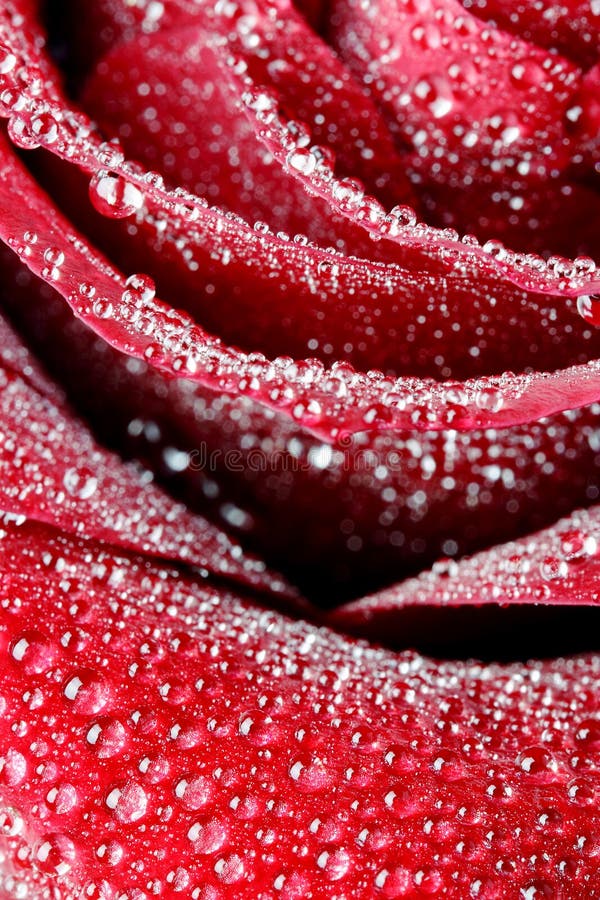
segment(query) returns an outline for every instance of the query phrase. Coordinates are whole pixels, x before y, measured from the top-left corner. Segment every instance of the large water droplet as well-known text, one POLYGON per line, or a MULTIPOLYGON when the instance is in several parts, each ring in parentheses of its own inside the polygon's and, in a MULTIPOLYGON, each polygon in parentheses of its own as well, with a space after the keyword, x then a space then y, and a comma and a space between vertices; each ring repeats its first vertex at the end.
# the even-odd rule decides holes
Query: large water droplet
POLYGON ((91 201, 96 210, 104 216, 117 219, 125 218, 133 214, 143 206, 143 194, 136 186, 121 176, 106 170, 101 170, 93 176, 90 182, 89 191, 91 201))
POLYGON ((592 295, 580 295, 577 299, 577 310, 580 316, 587 322, 594 325, 600 325, 600 294, 594 294, 592 295))
POLYGON ((211 779, 201 775, 185 775, 176 784, 174 790, 175 795, 184 807, 191 810, 197 810, 206 806, 210 801, 214 794, 214 784, 211 779))
POLYGON ((52 833, 45 836, 34 849, 33 860, 34 867, 44 874, 53 877, 61 877, 67 874, 71 869, 76 857, 76 851, 74 843, 67 835, 59 833, 52 833))
POLYGON ((53 643, 38 630, 29 630, 19 634, 11 643, 10 652, 13 659, 22 666, 24 671, 28 674, 41 674, 53 666, 59 654, 57 645, 53 643))
POLYGON ((143 786, 132 780, 121 785, 115 786, 109 791, 105 799, 105 804, 119 822, 126 823, 132 823, 138 821, 144 817, 147 810, 148 798, 143 786))
POLYGON ((213 818, 194 823, 187 832, 188 839, 193 843, 195 852, 204 855, 210 854, 215 852, 222 848, 227 842, 228 832, 226 825, 217 819, 213 818))
POLYGON ((75 712, 82 715, 92 715, 101 711, 107 703, 110 696, 110 692, 107 682, 100 674, 88 668, 82 668, 71 673, 64 683, 63 694, 66 700, 71 703, 75 712))

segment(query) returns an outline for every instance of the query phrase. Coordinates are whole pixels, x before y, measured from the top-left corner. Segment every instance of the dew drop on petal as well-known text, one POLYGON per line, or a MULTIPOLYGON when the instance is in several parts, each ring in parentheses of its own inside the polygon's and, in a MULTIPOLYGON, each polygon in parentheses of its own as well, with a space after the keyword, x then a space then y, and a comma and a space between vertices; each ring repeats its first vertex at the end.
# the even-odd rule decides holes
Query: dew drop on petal
POLYGON ((103 215, 115 219, 126 218, 140 209, 143 204, 143 194, 136 186, 121 176, 102 169, 92 177, 89 187, 89 193, 91 201, 96 210, 103 215))
POLYGON ((41 674, 53 666, 59 654, 57 646, 37 630, 29 630, 21 633, 11 642, 10 653, 13 660, 22 666, 24 671, 28 674, 41 674))
POLYGON ((67 835, 59 833, 50 833, 43 837, 41 841, 35 846, 33 857, 33 864, 41 873, 53 877, 65 876, 71 869, 76 857, 76 851, 74 843, 67 835))
POLYGON ((594 325, 600 325, 600 295, 594 294, 592 295, 580 295, 577 299, 577 310, 580 316, 587 322, 594 325))
POLYGON ((179 779, 175 785, 174 790, 175 795, 181 804, 186 808, 190 810, 197 810, 206 806, 210 801, 214 794, 214 783, 208 778, 201 775, 187 775, 179 779))
POLYGON ((120 823, 132 823, 140 820, 145 816, 148 804, 148 798, 143 786, 132 780, 122 785, 118 785, 110 789, 105 799, 105 805, 120 823))
POLYGON ((68 494, 77 499, 86 500, 93 496, 98 486, 98 481, 92 470, 86 467, 78 468, 71 467, 65 471, 63 478, 63 483, 68 494))
POLYGON ((148 302, 154 298, 156 294, 156 288, 154 280, 148 275, 143 273, 137 273, 128 277, 126 281, 126 294, 128 299, 137 299, 148 302))
POLYGON ((0 810, 0 837, 14 837, 22 832, 24 825, 24 821, 20 813, 15 809, 11 807, 2 807, 0 810))
POLYGON ((71 673, 64 682, 63 695, 70 704, 75 712, 82 715, 92 715, 101 711, 107 705, 110 695, 109 686, 104 678, 92 669, 82 668, 71 673))

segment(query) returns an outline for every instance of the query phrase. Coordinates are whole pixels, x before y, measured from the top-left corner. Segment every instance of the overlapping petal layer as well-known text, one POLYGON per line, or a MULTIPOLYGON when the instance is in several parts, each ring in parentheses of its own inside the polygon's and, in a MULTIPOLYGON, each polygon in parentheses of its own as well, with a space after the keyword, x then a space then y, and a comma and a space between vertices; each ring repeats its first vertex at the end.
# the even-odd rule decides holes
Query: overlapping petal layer
MULTIPOLYGON (((68 85, 86 112, 75 108, 45 47, 41 3, 10 0, 0 10, 0 113, 8 122, 0 141, 1 304, 62 385, 55 387, 2 319, 0 323, 0 845, 1 897, 70 900, 379 897, 599 896, 597 822, 600 756, 600 665, 597 654, 510 665, 437 661, 344 638, 330 626, 389 643, 462 649, 460 631, 496 628, 498 610, 592 608, 598 601, 598 509, 571 511, 599 499, 598 271, 592 259, 545 258, 504 248, 597 255, 597 26, 595 10, 568 5, 578 20, 561 29, 551 7, 435 2, 298 4, 304 20, 286 0, 155 3, 109 0, 48 6, 54 57, 68 59, 68 85), (498 545, 463 561, 439 560, 430 572, 358 601, 318 613, 241 545, 280 565, 326 607, 412 573, 437 559, 498 545), (182 507, 153 485, 152 477, 100 447, 71 412, 67 395, 106 441, 149 465, 187 500, 182 507), (75 5, 79 49, 63 46, 61 29, 75 5), (292 621, 269 607, 287 602, 322 625, 292 621), (407 203, 442 227, 423 225, 407 203)), ((498 657, 538 651, 539 642, 511 643, 515 616, 497 637, 468 650, 498 657)), ((594 616, 573 618, 577 649, 595 649, 594 616)), ((572 649, 558 618, 559 652, 572 649)))
MULTIPOLYGON (((103 343, 70 314, 62 300, 33 277, 17 270, 22 285, 3 301, 55 376, 68 387, 74 403, 109 441, 158 471, 189 504, 203 510, 210 508, 229 530, 234 523, 243 540, 250 541, 265 557, 292 574, 327 605, 390 582, 451 552, 462 554, 547 525, 576 506, 593 502, 598 495, 598 410, 596 405, 539 422, 499 431, 383 434, 354 436, 334 448, 283 417, 243 398, 217 397, 212 392, 183 379, 167 381, 146 364, 135 364, 103 343)), ((13 268, 2 269, 7 283, 16 280, 13 268)))
POLYGON ((175 562, 184 562, 219 576, 226 576, 248 587, 289 595, 290 590, 281 579, 266 571, 263 562, 246 555, 238 543, 203 518, 192 515, 186 507, 173 501, 153 484, 151 473, 121 462, 118 458, 99 447, 86 429, 74 419, 54 387, 27 356, 25 349, 3 320, 2 327, 4 361, 0 368, 0 415, 2 424, 0 450, 0 509, 13 515, 53 525, 67 533, 106 542, 175 562))
POLYGON ((591 897, 599 890, 597 861, 598 663, 593 657, 525 665, 435 664, 414 654, 395 655, 259 609, 232 594, 189 581, 141 560, 58 535, 43 526, 5 524, 0 550, 0 567, 7 599, 0 615, 0 664, 3 676, 0 742, 5 893, 30 885, 38 898, 171 896, 325 898, 342 894, 394 898, 455 891, 457 896, 501 897, 520 890, 555 896, 577 882, 591 897))
MULTIPOLYGON (((163 318, 157 305, 146 327, 152 332, 156 349, 126 325, 109 295, 110 312, 103 323, 71 295, 69 299, 97 330, 132 353, 152 352, 153 364, 181 370, 203 382, 230 391, 248 392, 249 385, 255 385, 252 396, 293 414, 307 426, 334 437, 335 431, 407 426, 421 428, 454 425, 465 428, 491 424, 502 426, 587 402, 596 397, 594 366, 570 367, 561 372, 519 375, 506 374, 491 379, 491 387, 500 394, 502 410, 483 415, 476 402, 478 392, 489 385, 485 379, 465 383, 463 393, 454 386, 417 378, 386 381, 379 375, 350 373, 345 402, 340 404, 331 389, 331 370, 311 365, 312 402, 303 394, 295 366, 272 365, 260 355, 251 360, 194 329, 188 320, 163 318), (176 352, 165 350, 165 344, 175 345, 176 352)), ((259 234, 182 194, 170 197, 156 177, 147 178, 136 169, 122 163, 117 149, 99 145, 83 120, 70 117, 58 108, 46 111, 49 118, 40 123, 40 98, 29 95, 24 107, 12 110, 11 135, 22 144, 40 143, 97 174, 93 189, 114 199, 115 192, 129 191, 128 203, 112 212, 118 216, 145 207, 147 217, 176 243, 185 223, 194 222, 191 236, 176 248, 197 268, 193 245, 199 246, 200 260, 208 253, 229 268, 226 274, 238 288, 245 282, 238 274, 250 267, 250 285, 256 276, 258 260, 262 278, 280 279, 284 265, 289 282, 298 284, 304 296, 320 292, 319 280, 330 284, 325 296, 348 296, 352 281, 359 280, 363 285, 375 283, 375 300, 405 289, 417 298, 428 290, 430 300, 420 299, 421 304, 430 303, 444 291, 444 283, 429 284, 422 274, 409 280, 406 270, 375 266, 289 243, 271 234, 259 234)), ((459 292, 473 284, 486 285, 492 271, 505 273, 497 290, 514 294, 514 283, 537 290, 574 294, 595 287, 594 265, 585 259, 573 265, 554 260, 550 269, 541 261, 488 247, 485 252, 470 241, 466 245, 445 232, 404 224, 395 217, 385 225, 375 212, 374 219, 361 219, 362 226, 377 236, 392 235, 404 254, 415 251, 418 258, 432 258, 432 273, 447 271, 449 289, 459 292)), ((5 36, 23 57, 22 40, 13 39, 9 21, 5 21, 5 36)), ((311 187, 333 197, 337 182, 319 185, 313 181, 311 187)), ((337 197, 337 211, 348 205, 345 197, 337 197)), ((304 310, 300 308, 296 319, 302 323, 304 310)), ((354 212, 346 210, 346 217, 355 221, 354 212)), ((28 47, 27 54, 39 53, 39 49, 28 47)))

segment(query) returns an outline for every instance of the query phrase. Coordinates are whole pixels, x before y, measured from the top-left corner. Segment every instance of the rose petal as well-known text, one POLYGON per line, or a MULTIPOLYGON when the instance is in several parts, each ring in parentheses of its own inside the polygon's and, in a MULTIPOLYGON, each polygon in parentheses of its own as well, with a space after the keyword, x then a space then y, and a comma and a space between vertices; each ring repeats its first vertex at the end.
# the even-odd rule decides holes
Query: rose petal
MULTIPOLYGON (((252 358, 236 352, 211 339, 181 316, 173 316, 157 303, 146 306, 152 315, 140 324, 154 330, 152 342, 134 333, 122 315, 136 315, 121 304, 118 316, 103 321, 75 296, 80 280, 69 297, 75 308, 98 332, 132 355, 152 354, 153 364, 188 375, 220 389, 232 392, 252 390, 254 396, 299 418, 304 424, 332 438, 342 430, 411 426, 421 428, 454 426, 468 429, 486 424, 506 425, 593 400, 596 396, 594 366, 570 368, 552 377, 548 374, 505 377, 462 384, 458 390, 463 400, 455 402, 457 384, 442 385, 417 379, 382 380, 380 374, 350 374, 351 387, 343 404, 331 394, 332 373, 312 364, 309 368, 312 385, 309 398, 306 392, 304 374, 298 378, 299 367, 284 361, 271 365, 259 355, 252 358), (475 402, 482 389, 499 392, 502 408, 483 414, 475 402)), ((239 247, 235 235, 242 239, 240 253, 256 271, 256 250, 259 246, 258 258, 280 272, 285 263, 286 275, 294 283, 293 262, 295 258, 300 282, 306 284, 306 264, 314 269, 321 260, 314 251, 298 248, 264 235, 260 239, 244 226, 179 195, 170 198, 155 177, 149 179, 135 169, 120 162, 117 149, 100 145, 92 138, 87 125, 65 114, 61 122, 53 118, 61 140, 39 126, 34 139, 55 151, 78 159, 80 166, 96 172, 101 160, 133 186, 133 196, 145 194, 146 206, 155 218, 167 204, 172 221, 173 204, 183 223, 190 217, 204 228, 203 241, 211 233, 215 252, 230 253, 239 247), (283 254, 279 259, 265 255, 269 246, 283 254), (86 138, 78 137, 73 130, 76 123, 86 138)), ((570 294, 595 284, 589 261, 575 266, 554 261, 555 274, 530 260, 516 268, 515 258, 507 253, 499 265, 516 279, 548 291, 551 284, 570 294)), ((450 257, 454 266, 463 267, 462 256, 473 266, 486 257, 487 271, 496 264, 478 247, 466 249, 444 233, 416 228, 403 241, 407 247, 427 248, 427 252, 448 267, 450 257)), ((104 315, 113 302, 119 276, 105 268, 94 276, 108 304, 102 303, 104 315)), ((12 120, 11 133, 23 143, 37 127, 33 120, 25 120, 22 109, 12 120)), ((79 265, 89 271, 91 256, 86 252, 77 264, 71 257, 63 272, 61 290, 65 289, 79 265)), ((52 267, 40 266, 41 260, 28 259, 28 266, 46 271, 52 284, 52 267)), ((351 274, 356 261, 340 259, 340 270, 351 274)), ((7 211, 7 226, 16 227, 19 210, 7 211)), ((398 290, 406 280, 406 272, 396 271, 398 290)), ((57 237, 47 231, 43 243, 57 237)), ((19 178, 10 162, 12 177, 19 178)), ((78 254, 73 246, 68 253, 78 254)))
MULTIPOLYGON (((129 155, 162 172, 170 180, 250 219, 262 219, 293 234, 299 230, 321 243, 336 243, 335 230, 339 232, 341 216, 333 217, 329 207, 322 210, 313 196, 310 200, 285 171, 270 163, 243 113, 223 71, 227 56, 235 49, 255 81, 273 87, 291 119, 298 120, 298 140, 304 133, 304 122, 310 127, 312 139, 336 152, 340 172, 360 177, 370 191, 383 197, 389 205, 416 202, 400 157, 374 104, 358 86, 333 53, 311 31, 291 7, 280 2, 276 19, 271 7, 239 20, 239 40, 233 40, 231 16, 215 13, 213 5, 199 6, 194 27, 164 31, 123 44, 101 61, 84 91, 83 104, 108 134, 119 134, 129 155), (140 94, 135 85, 141 80, 147 88, 140 94), (158 117, 149 115, 149 107, 160 112, 158 117), (235 158, 229 151, 235 145, 235 158)), ((362 231, 362 244, 347 225, 345 241, 354 253, 369 246, 362 231)))
MULTIPOLYGON (((160 368, 229 392, 252 390, 252 394, 269 405, 286 410, 316 432, 332 437, 344 430, 399 427, 406 423, 421 429, 452 426, 475 428, 492 422, 499 427, 591 401, 598 395, 595 363, 573 367, 557 374, 511 375, 475 380, 458 385, 451 382, 443 384, 413 378, 385 379, 379 374, 361 375, 341 365, 330 372, 314 364, 307 368, 283 359, 273 365, 258 355, 247 357, 211 338, 184 315, 170 311, 161 302, 128 291, 124 278, 93 252, 58 214, 4 146, 0 148, 3 153, 2 234, 27 265, 63 294, 79 317, 113 345, 131 355, 145 357, 160 368), (37 244, 31 251, 15 236, 31 230, 34 215, 37 244), (340 377, 351 385, 342 401, 331 392, 332 376, 338 384, 340 377), (31 203, 27 212, 10 202, 15 192, 27 192, 31 203), (65 256, 60 266, 48 263, 47 255, 65 256), (479 403, 482 394, 494 394, 494 404, 479 403), (86 297, 89 284, 94 285, 94 298, 86 297), (306 371, 310 373, 310 391, 306 390, 306 371)), ((316 260, 304 248, 291 249, 285 258, 287 277, 291 276, 294 256, 300 269, 303 259, 316 260)), ((341 260, 337 277, 352 276, 353 263, 341 260)), ((236 223, 219 240, 232 249, 236 223)), ((426 281, 419 279, 420 290, 428 290, 426 281)), ((280 270, 284 263, 283 258, 276 263, 280 270)), ((398 272, 397 285, 403 280, 398 272)))
MULTIPOLYGON (((222 397, 182 379, 166 380, 146 365, 132 370, 131 361, 101 342, 70 314, 65 303, 34 279, 24 284, 23 273, 5 273, 2 279, 22 285, 11 293, 9 310, 57 379, 66 386, 77 408, 111 444, 156 470, 187 503, 220 519, 228 532, 233 528, 275 566, 282 568, 320 603, 330 606, 397 580, 449 553, 461 555, 549 524, 598 497, 598 405, 510 429, 460 434, 455 432, 363 434, 332 447, 289 420, 245 398, 222 397), (168 462, 175 449, 190 461, 183 471, 173 471, 168 462)), ((495 403, 494 395, 481 395, 479 404, 495 403)))
MULTIPOLYGON (((46 382, 37 376, 24 351, 12 354, 16 367, 0 367, 0 409, 2 424, 2 440, 0 444, 0 508, 15 515, 54 525, 68 533, 98 540, 155 556, 199 566, 214 574, 228 577, 245 585, 290 596, 290 588, 278 577, 267 571, 262 562, 244 552, 239 544, 205 519, 191 514, 182 504, 175 503, 152 483, 147 473, 121 463, 116 456, 100 448, 83 425, 73 418, 64 404, 49 392, 36 390, 36 381, 45 388, 46 382)), ((13 347, 20 345, 3 321, 0 328, 13 347)))
POLYGON ((152 892, 248 897, 278 891, 282 897, 330 896, 332 892, 390 897, 449 889, 487 897, 526 891, 558 895, 566 884, 598 890, 596 802, 599 728, 595 713, 599 663, 595 656, 510 666, 432 662, 416 655, 381 651, 282 617, 144 562, 55 535, 42 526, 6 524, 0 550, 3 590, 0 623, 3 716, 0 722, 1 788, 5 892, 20 884, 41 893, 52 886, 69 897, 90 894, 106 898, 152 892), (39 622, 40 602, 48 609, 42 627, 39 622))
POLYGON ((344 61, 371 87, 371 91, 391 127, 404 142, 412 143, 420 158, 423 176, 444 181, 460 176, 467 186, 471 177, 495 178, 494 173, 516 172, 518 162, 527 158, 531 175, 546 177, 564 166, 564 113, 580 82, 581 70, 564 59, 485 26, 456 0, 445 0, 443 6, 432 1, 413 6, 382 0, 366 7, 359 4, 334 4, 331 16, 331 36, 344 61), (444 148, 443 166, 440 157, 436 168, 433 161, 435 148, 444 148))
POLYGON ((506 239, 517 249, 593 255, 599 252, 594 230, 585 231, 586 216, 575 195, 560 192, 571 183, 565 173, 575 153, 568 120, 581 80, 581 71, 565 59, 481 23, 458 2, 428 3, 412 6, 385 1, 367 6, 335 4, 331 16, 331 39, 347 64, 363 79, 403 146, 412 145, 412 154, 407 164, 414 180, 421 184, 428 216, 440 224, 474 232, 482 239, 506 239), (554 192, 568 215, 582 225, 578 246, 567 226, 558 229, 545 204, 548 189, 554 192))
MULTIPOLYGON (((47 100, 57 98, 60 94, 56 78, 44 55, 44 34, 39 28, 32 34, 17 31, 10 15, 0 19, 0 34, 6 41, 6 50, 13 51, 20 66, 4 74, 5 83, 21 87, 23 81, 27 84, 29 75, 41 73, 47 76, 42 84, 36 84, 36 97, 26 90, 25 95, 15 106, 19 94, 12 94, 0 111, 11 119, 13 135, 29 145, 31 141, 50 149, 53 153, 75 162, 91 174, 107 166, 114 174, 122 173, 126 180, 141 187, 148 201, 152 199, 158 206, 171 211, 175 200, 185 206, 180 192, 170 196, 153 173, 142 173, 134 166, 124 164, 118 147, 99 143, 87 118, 66 108, 48 108, 47 100), (57 117, 50 135, 33 121, 41 110, 57 117)), ((546 265, 542 259, 492 248, 480 248, 470 235, 460 244, 454 234, 420 225, 410 228, 393 216, 393 223, 372 222, 365 217, 363 227, 379 236, 393 236, 398 244, 420 251, 430 258, 436 259, 447 272, 460 260, 464 264, 478 260, 486 263, 478 274, 483 275, 489 266, 506 274, 511 283, 540 292, 558 291, 565 296, 574 296, 587 289, 590 293, 600 287, 600 279, 594 276, 595 267, 574 261, 550 259, 546 265)), ((193 221, 204 209, 203 204, 194 204, 193 198, 183 197, 191 206, 185 209, 193 221)), ((19 6, 25 0, 11 0, 11 9, 19 6)))
POLYGON ((418 608, 479 606, 488 604, 517 605, 535 604, 571 606, 600 604, 600 506, 587 510, 579 510, 545 530, 518 540, 497 546, 460 561, 441 560, 430 571, 403 583, 335 610, 330 617, 331 624, 349 631, 380 639, 394 631, 404 640, 401 629, 403 611, 418 608))
POLYGON ((528 41, 565 54, 584 67, 592 66, 600 54, 600 8, 586 0, 562 0, 560 6, 537 0, 500 0, 486 0, 482 3, 464 2, 470 13, 528 41))
POLYGON ((334 214, 326 204, 308 195, 299 183, 277 164, 273 164, 259 142, 223 72, 221 58, 223 50, 215 45, 215 35, 199 26, 142 37, 135 42, 121 45, 100 63, 82 98, 83 106, 108 136, 119 136, 128 155, 159 171, 173 184, 187 189, 224 209, 240 215, 250 222, 262 221, 275 230, 291 234, 302 233, 323 247, 332 246, 363 256, 373 244, 362 229, 357 229, 342 216, 334 214), (140 82, 146 84, 148 93, 139 94, 136 86, 140 82), (159 118, 148 116, 149 106, 159 111, 159 118))

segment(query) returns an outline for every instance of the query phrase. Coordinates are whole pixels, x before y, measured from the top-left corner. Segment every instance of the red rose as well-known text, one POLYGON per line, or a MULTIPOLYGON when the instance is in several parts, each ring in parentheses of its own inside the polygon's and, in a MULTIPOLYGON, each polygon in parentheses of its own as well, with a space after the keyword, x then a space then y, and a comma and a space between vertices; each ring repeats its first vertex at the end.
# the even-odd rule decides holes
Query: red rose
POLYGON ((600 892, 598 833, 600 669, 593 636, 600 579, 599 368, 598 246, 599 10, 575 0, 563 11, 533 3, 359 2, 89 0, 88 4, 7 0, 0 10, 0 112, 8 124, 0 142, 0 237, 2 241, 0 640, 0 897, 142 899, 156 896, 202 898, 589 897, 600 892))

